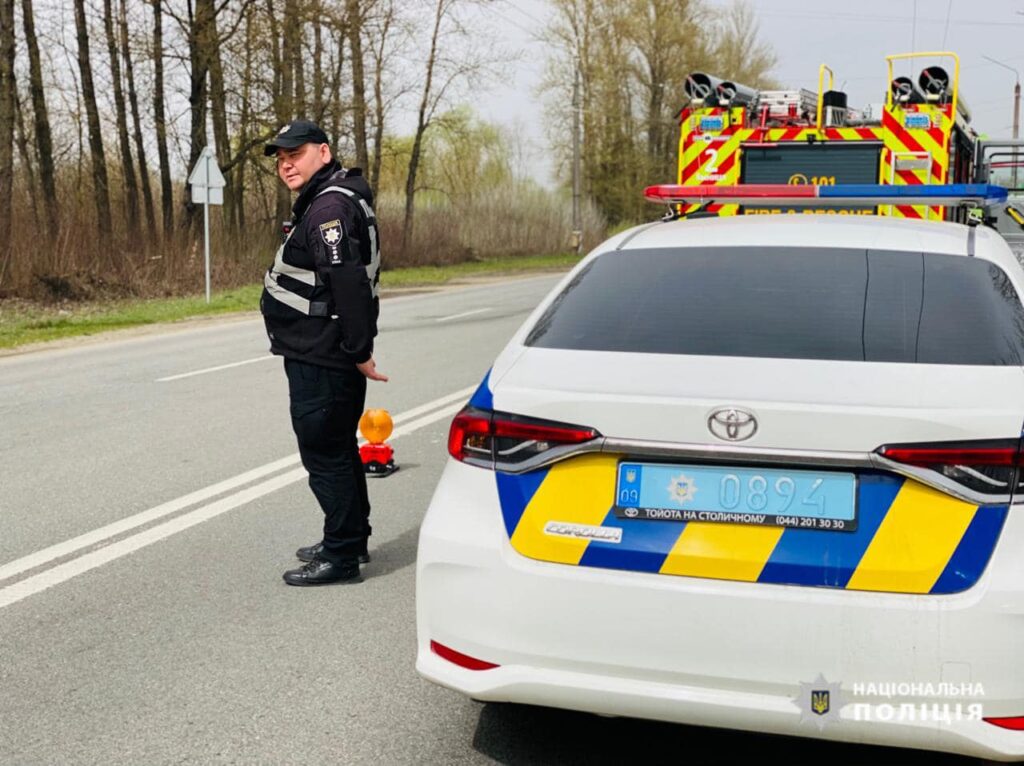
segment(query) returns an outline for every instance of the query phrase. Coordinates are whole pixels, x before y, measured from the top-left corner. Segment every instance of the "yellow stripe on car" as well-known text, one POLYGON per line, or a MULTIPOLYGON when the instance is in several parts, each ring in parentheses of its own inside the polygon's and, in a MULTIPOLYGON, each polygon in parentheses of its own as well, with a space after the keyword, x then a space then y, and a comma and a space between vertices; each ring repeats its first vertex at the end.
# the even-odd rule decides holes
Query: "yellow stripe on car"
POLYGON ((756 581, 784 531, 782 527, 764 527, 690 522, 683 530, 661 568, 660 573, 752 582, 756 581))
POLYGON ((848 584, 847 589, 912 593, 928 593, 939 578, 975 515, 977 507, 915 482, 907 481, 897 495, 848 584))
POLYGON ((607 515, 615 490, 617 455, 585 455, 554 466, 527 506, 510 541, 514 548, 529 557, 563 564, 578 564, 590 540, 545 534, 544 528, 549 521, 577 524, 600 525, 607 515))

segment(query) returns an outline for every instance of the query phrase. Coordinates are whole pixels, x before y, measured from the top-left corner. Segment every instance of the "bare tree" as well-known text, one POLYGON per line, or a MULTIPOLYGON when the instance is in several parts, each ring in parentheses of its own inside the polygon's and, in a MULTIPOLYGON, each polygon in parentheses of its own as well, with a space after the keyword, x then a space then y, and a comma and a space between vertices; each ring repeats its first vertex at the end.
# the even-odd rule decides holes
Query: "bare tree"
POLYGON ((167 124, 165 114, 162 17, 162 0, 151 0, 154 13, 153 41, 154 81, 153 101, 154 121, 157 144, 161 183, 161 197, 163 232, 166 236, 174 227, 173 195, 167 137, 167 124))
POLYGON ((676 106, 682 99, 682 82, 689 72, 708 58, 707 41, 692 31, 703 27, 708 14, 701 4, 692 0, 631 0, 628 10, 629 14, 623 27, 624 34, 634 48, 633 80, 644 97, 642 118, 646 126, 646 147, 651 173, 664 172, 667 179, 672 177, 670 171, 674 164, 674 149, 676 142, 676 106))
POLYGON ((368 181, 375 195, 378 190, 381 168, 383 143, 385 131, 386 113, 401 93, 399 89, 391 88, 391 96, 385 95, 384 80, 391 54, 389 47, 398 28, 394 0, 381 0, 376 7, 377 12, 372 23, 367 25, 373 63, 373 88, 374 118, 373 153, 369 168, 368 181))
POLYGON ((461 84, 473 81, 483 75, 486 69, 484 59, 475 53, 469 44, 470 34, 454 16, 454 10, 460 4, 460 0, 436 0, 433 13, 432 28, 426 63, 426 69, 417 116, 417 120, 408 164, 405 193, 405 209, 402 233, 402 249, 406 252, 411 242, 414 223, 414 204, 418 169, 422 158, 424 135, 433 122, 440 106, 444 104, 452 89, 461 84), (462 43, 458 58, 449 58, 441 55, 442 37, 457 37, 462 43))
MULTIPOLYGON (((254 52, 256 33, 252 13, 248 13, 245 18, 243 44, 243 67, 241 81, 239 128, 238 141, 243 145, 248 143, 250 124, 252 120, 252 101, 254 58, 254 52)), ((240 158, 234 174, 234 184, 237 191, 238 202, 233 211, 234 219, 228 223, 236 231, 243 230, 246 220, 245 198, 246 180, 246 172, 250 153, 246 151, 240 158)))
POLYGON ((87 22, 83 0, 73 0, 78 46, 78 61, 81 80, 82 93, 87 118, 94 187, 93 191, 98 219, 97 223, 101 236, 109 238, 111 231, 111 212, 107 171, 90 58, 87 22))
MULTIPOLYGON (((227 111, 227 99, 223 63, 221 57, 221 46, 217 34, 216 15, 211 21, 211 33, 215 41, 208 51, 210 86, 210 107, 218 166, 224 168, 228 163, 231 151, 227 111)), ((236 189, 232 178, 233 174, 230 170, 224 173, 226 185, 224 192, 224 212, 225 220, 230 221, 234 220, 234 210, 242 201, 236 197, 236 189)))
POLYGON ((19 96, 16 87, 15 94, 16 128, 15 138, 22 164, 26 172, 26 179, 34 220, 42 221, 39 214, 40 209, 35 170, 33 166, 33 159, 28 145, 29 141, 25 125, 24 117, 19 96))
POLYGON ((6 250, 9 244, 12 227, 13 146, 16 101, 15 62, 15 33, 14 0, 0 0, 0 249, 6 250))
POLYGON ((353 105, 353 132, 356 154, 356 166, 366 169, 369 164, 367 138, 367 116, 363 48, 362 43, 363 29, 362 0, 347 0, 348 39, 350 48, 351 58, 353 105))
POLYGON ((312 13, 313 41, 313 86, 312 101, 310 105, 313 121, 321 122, 324 111, 324 80, 323 61, 325 50, 323 37, 322 4, 320 0, 313 0, 312 13))
MULTIPOLYGON (((190 171, 195 165, 207 143, 208 75, 211 59, 211 52, 216 40, 215 22, 217 10, 214 0, 187 0, 186 6, 187 14, 186 18, 175 16, 187 40, 189 68, 189 99, 190 127, 187 167, 190 171)), ((194 223, 196 206, 191 203, 191 187, 186 183, 185 192, 185 211, 186 223, 190 226, 194 223)))
POLYGON ((771 86, 772 81, 768 76, 769 71, 779 61, 771 46, 759 38, 760 32, 758 19, 751 5, 744 0, 734 0, 733 4, 718 18, 714 35, 715 45, 713 54, 718 65, 718 74, 753 87, 771 86))
POLYGON ((120 0, 120 30, 121 52, 124 63, 129 102, 132 116, 134 140, 139 167, 139 172, 148 232, 151 238, 155 235, 156 227, 154 206, 145 151, 139 107, 134 75, 134 69, 129 42, 127 11, 127 0, 120 0))
POLYGON ((581 157, 583 189, 610 222, 624 223, 642 219, 646 205, 634 190, 675 176, 678 108, 683 101, 683 82, 689 72, 699 70, 730 78, 743 74, 739 80, 755 86, 763 83, 774 59, 770 48, 758 40, 754 16, 742 3, 720 8, 694 0, 552 0, 556 10, 554 22, 544 35, 556 53, 550 61, 545 87, 552 95, 549 124, 560 132, 555 139, 563 158, 569 159, 571 141, 557 139, 574 135, 566 105, 578 70, 582 87, 582 137, 581 157))
POLYGON ((306 11, 308 0, 304 2, 297 3, 294 12, 297 17, 288 17, 284 20, 288 26, 296 25, 294 42, 289 48, 292 73, 293 89, 292 97, 294 115, 307 116, 307 92, 305 82, 305 69, 303 59, 303 41, 305 37, 305 29, 310 20, 306 11))
POLYGON ((103 20, 109 58, 118 136, 118 145, 120 150, 122 175, 125 191, 127 222, 132 241, 136 241, 139 223, 138 185, 135 174, 134 163, 131 153, 127 119, 127 112, 123 88, 120 65, 120 59, 114 31, 114 25, 112 0, 103 0, 103 20))
MULTIPOLYGON (((274 0, 267 0, 267 5, 271 36, 270 43, 274 73, 273 90, 272 95, 277 126, 283 126, 295 117, 294 88, 294 66, 301 37, 301 23, 298 12, 298 0, 284 0, 283 9, 283 29, 275 11, 274 0)), ((276 219, 283 220, 290 216, 290 196, 288 190, 282 185, 276 185, 276 219)))
POLYGON ((48 235, 56 231, 56 223, 59 219, 59 201, 56 194, 53 149, 49 117, 46 103, 39 49, 36 35, 32 0, 22 0, 22 18, 29 63, 29 90, 33 109, 35 145, 43 195, 47 202, 51 223, 47 228, 48 235))

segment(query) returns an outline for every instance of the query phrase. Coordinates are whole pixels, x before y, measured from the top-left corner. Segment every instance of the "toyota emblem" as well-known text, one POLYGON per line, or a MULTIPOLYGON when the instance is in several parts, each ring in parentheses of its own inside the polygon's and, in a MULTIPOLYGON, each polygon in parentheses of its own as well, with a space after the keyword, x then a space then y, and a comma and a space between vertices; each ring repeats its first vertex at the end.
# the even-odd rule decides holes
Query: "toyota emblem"
POLYGON ((758 426, 755 416, 751 413, 743 409, 732 407, 724 407, 713 410, 708 417, 708 427, 712 434, 723 440, 730 441, 743 441, 749 439, 757 432, 758 426))

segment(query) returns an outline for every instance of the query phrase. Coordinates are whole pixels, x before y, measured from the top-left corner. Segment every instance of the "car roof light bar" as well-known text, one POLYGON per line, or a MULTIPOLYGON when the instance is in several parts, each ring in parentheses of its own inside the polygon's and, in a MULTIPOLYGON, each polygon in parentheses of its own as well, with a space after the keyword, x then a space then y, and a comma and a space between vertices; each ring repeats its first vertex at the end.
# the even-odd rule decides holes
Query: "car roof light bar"
POLYGON ((1005 187, 986 184, 957 184, 901 186, 872 184, 808 185, 762 184, 730 185, 686 185, 664 184, 647 187, 644 195, 649 201, 668 204, 681 203, 698 204, 711 201, 724 204, 741 204, 762 205, 776 203, 791 207, 802 206, 824 207, 832 206, 896 204, 901 205, 991 205, 1005 203, 1009 193, 1005 187))

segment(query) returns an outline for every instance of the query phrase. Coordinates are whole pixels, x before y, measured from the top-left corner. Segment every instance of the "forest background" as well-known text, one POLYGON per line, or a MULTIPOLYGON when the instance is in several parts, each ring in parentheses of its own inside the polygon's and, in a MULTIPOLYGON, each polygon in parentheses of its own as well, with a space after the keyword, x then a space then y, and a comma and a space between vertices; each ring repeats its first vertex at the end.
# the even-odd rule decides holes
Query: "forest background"
POLYGON ((472 102, 514 66, 519 55, 485 19, 487 12, 513 0, 0 0, 0 298, 47 302, 195 294, 203 285, 202 208, 192 204, 186 176, 206 146, 212 146, 227 182, 223 206, 212 208, 213 284, 220 289, 259 282, 290 213, 290 198, 261 147, 281 126, 299 116, 322 124, 344 165, 362 167, 377 195, 385 269, 567 251, 572 245, 573 92, 578 69, 583 243, 588 247, 614 229, 659 215, 638 193, 644 185, 674 179, 683 82, 690 71, 708 71, 755 87, 769 85, 775 55, 759 38, 756 16, 748 5, 713 6, 700 0, 551 0, 551 21, 537 32, 547 52, 545 75, 536 85, 545 108, 525 119, 542 121, 557 175, 554 189, 531 178, 521 135, 507 126, 481 121, 472 102))

